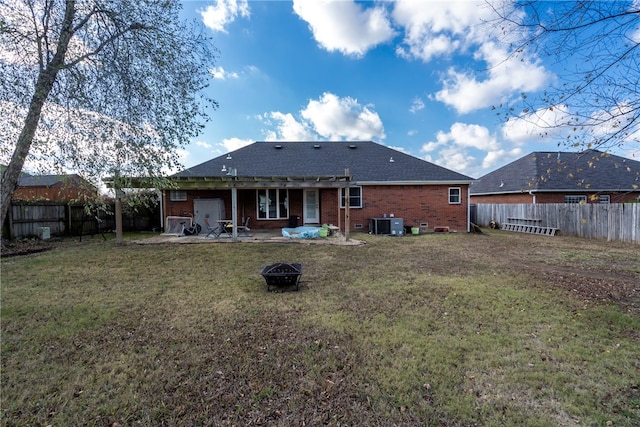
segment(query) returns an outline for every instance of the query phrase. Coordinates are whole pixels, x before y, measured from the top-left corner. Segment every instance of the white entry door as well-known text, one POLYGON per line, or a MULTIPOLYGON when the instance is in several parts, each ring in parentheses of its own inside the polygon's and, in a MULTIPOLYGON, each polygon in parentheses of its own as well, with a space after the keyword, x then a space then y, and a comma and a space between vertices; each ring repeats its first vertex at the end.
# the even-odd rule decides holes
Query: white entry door
POLYGON ((319 194, 317 189, 312 190, 304 190, 303 222, 305 224, 319 224, 319 194))
POLYGON ((194 199, 194 223, 200 224, 201 228, 201 233, 208 234, 205 218, 208 218, 209 224, 216 225, 216 221, 223 218, 225 210, 224 205, 224 200, 218 198, 214 199, 194 199))

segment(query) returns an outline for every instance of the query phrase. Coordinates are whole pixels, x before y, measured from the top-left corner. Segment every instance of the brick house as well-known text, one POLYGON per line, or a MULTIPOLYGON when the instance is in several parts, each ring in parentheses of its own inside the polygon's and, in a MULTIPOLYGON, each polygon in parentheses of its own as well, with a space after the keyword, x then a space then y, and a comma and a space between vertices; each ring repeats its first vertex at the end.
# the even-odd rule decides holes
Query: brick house
POLYGON ((504 204, 569 203, 622 203, 640 200, 640 162, 594 150, 588 150, 583 152, 533 152, 482 177, 472 184, 470 198, 473 204, 487 203, 504 204))
POLYGON ((22 173, 19 178, 18 185, 13 195, 13 200, 32 201, 36 200, 41 201, 55 201, 90 200, 95 199, 98 195, 98 191, 96 187, 86 180, 77 174, 63 175, 33 175, 22 173))
POLYGON ((372 218, 392 217, 403 218, 405 226, 422 226, 423 230, 446 226, 452 231, 468 231, 468 206, 469 188, 472 178, 370 141, 352 142, 258 142, 195 166, 172 176, 174 188, 162 190, 162 206, 164 217, 189 215, 206 230, 204 220, 233 219, 239 224, 249 217, 252 229, 276 229, 296 225, 332 224, 344 231, 347 220, 349 231, 369 231, 372 218))

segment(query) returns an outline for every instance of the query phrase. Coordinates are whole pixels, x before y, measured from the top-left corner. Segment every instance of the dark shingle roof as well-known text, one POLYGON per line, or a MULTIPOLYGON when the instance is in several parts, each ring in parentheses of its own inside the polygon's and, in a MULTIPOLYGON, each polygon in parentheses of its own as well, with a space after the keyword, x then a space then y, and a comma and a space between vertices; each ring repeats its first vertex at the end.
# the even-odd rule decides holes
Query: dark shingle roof
POLYGON ((23 187, 32 187, 36 186, 41 187, 43 186, 50 187, 60 183, 71 184, 77 184, 83 181, 83 180, 80 176, 75 174, 69 175, 37 175, 21 174, 18 182, 18 186, 23 187))
POLYGON ((361 182, 469 182, 474 179, 464 175, 370 141, 358 142, 257 142, 183 171, 173 176, 186 178, 193 177, 220 177, 226 175, 222 170, 223 166, 237 169, 238 176, 257 177, 300 177, 343 176, 347 167, 354 181, 361 182))
MULTIPOLYGON (((50 187, 60 183, 65 183, 78 184, 85 181, 83 178, 76 174, 32 175, 26 172, 21 172, 19 176, 18 183, 18 187, 50 187)), ((0 172, 4 172, 8 166, 0 164, 0 172)))
POLYGON ((640 162, 622 157, 608 154, 595 150, 589 150, 582 152, 533 152, 482 177, 471 186, 471 195, 511 193, 534 191, 538 192, 571 191, 636 191, 640 185, 640 162))

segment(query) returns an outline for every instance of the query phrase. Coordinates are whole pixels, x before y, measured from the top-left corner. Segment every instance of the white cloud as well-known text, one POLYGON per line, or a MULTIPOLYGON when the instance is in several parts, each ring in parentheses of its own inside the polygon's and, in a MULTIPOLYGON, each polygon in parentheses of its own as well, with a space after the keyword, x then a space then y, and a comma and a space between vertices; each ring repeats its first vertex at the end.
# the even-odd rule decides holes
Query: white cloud
POLYGON ((315 131, 324 138, 332 140, 362 140, 385 139, 384 127, 378 114, 367 106, 360 105, 357 100, 349 97, 341 98, 331 93, 324 93, 319 100, 310 100, 306 108, 301 111, 301 116, 310 123, 315 131))
POLYGON ((483 126, 472 124, 466 124, 457 122, 452 125, 450 135, 451 140, 460 146, 476 148, 480 150, 495 150, 498 146, 497 142, 494 136, 492 136, 487 128, 483 126))
POLYGON ((361 106, 356 99, 348 97, 341 98, 331 93, 325 93, 317 100, 310 100, 305 108, 299 112, 300 120, 290 113, 270 112, 258 118, 271 127, 266 132, 266 140, 294 140, 298 141, 319 140, 383 140, 385 136, 383 124, 377 113, 368 106, 361 106))
POLYGON ((410 0, 399 0, 394 5, 392 14, 395 24, 404 28, 404 36, 402 44, 396 48, 397 55, 407 59, 419 59, 427 63, 437 57, 461 57, 474 51, 473 60, 483 64, 470 69, 463 69, 452 67, 443 75, 442 89, 434 94, 434 99, 454 108, 461 114, 509 101, 514 93, 531 92, 541 89, 551 76, 534 57, 528 57, 524 52, 516 58, 510 58, 509 51, 496 45, 494 34, 495 29, 487 23, 495 19, 495 12, 486 1, 471 1, 429 2, 425 8, 425 2, 410 0), (480 77, 478 69, 485 70, 480 77))
POLYGON ((539 141, 544 138, 556 139, 564 137, 573 128, 565 125, 570 121, 570 115, 565 104, 552 109, 548 108, 542 108, 531 113, 509 119, 502 128, 503 139, 515 143, 518 147, 530 142, 539 141))
POLYGON ((496 150, 499 146, 496 140, 495 136, 491 135, 489 131, 486 127, 474 124, 468 124, 456 122, 450 128, 450 132, 439 132, 436 136, 437 141, 428 143, 423 145, 422 151, 427 152, 435 150, 438 147, 446 145, 455 145, 461 147, 475 148, 481 150, 496 150))
POLYGON ((473 2, 467 1, 442 1, 425 3, 420 1, 406 0, 400 0, 395 3, 392 15, 395 23, 405 28, 405 34, 402 45, 397 48, 397 54, 407 58, 417 58, 427 62, 437 56, 448 56, 456 51, 469 45, 471 41, 479 42, 487 38, 487 33, 480 30, 479 23, 491 17, 491 9, 482 1, 473 2))
POLYGON ((517 147, 510 150, 501 149, 494 151, 489 151, 483 159, 481 165, 483 169, 488 170, 494 168, 496 165, 509 163, 511 161, 521 157, 525 154, 521 148, 517 147))
POLYGON ((443 143, 438 141, 436 142, 430 142, 423 144, 421 148, 421 152, 428 153, 435 151, 439 147, 443 145, 443 143))
POLYGON ((310 129, 307 123, 297 121, 291 113, 272 112, 267 116, 271 119, 275 120, 277 124, 275 132, 274 129, 268 133, 267 140, 307 141, 315 140, 318 139, 316 134, 310 129))
POLYGON ((201 147, 207 149, 212 149, 212 145, 204 141, 196 141, 195 144, 196 146, 201 147))
POLYGON ((478 162, 476 158, 468 153, 468 151, 454 146, 441 149, 439 153, 439 158, 435 160, 435 163, 441 166, 467 175, 472 176, 474 170, 478 170, 478 162))
POLYGON ((486 127, 474 124, 457 123, 451 126, 449 132, 440 131, 436 135, 436 140, 424 143, 420 151, 425 154, 425 158, 442 166, 472 176, 478 176, 483 174, 483 170, 492 166, 504 156, 514 155, 502 149, 496 138, 486 127), (471 154, 473 150, 487 153, 482 161, 478 160, 478 154, 471 154))
POLYGON ((434 56, 443 56, 451 54, 455 50, 457 49, 460 43, 444 35, 440 35, 426 40, 421 44, 412 44, 408 50, 402 46, 398 46, 396 49, 396 54, 401 57, 407 59, 411 59, 415 57, 420 58, 426 62, 430 61, 434 56))
POLYGON ((342 0, 335 1, 329 0, 294 0, 293 7, 295 13, 303 20, 308 23, 315 39, 321 47, 329 51, 338 51, 346 55, 361 57, 370 49, 393 38, 395 34, 388 17, 386 9, 379 5, 368 8, 363 8, 361 3, 342 0))
POLYGON ((415 113, 425 108, 425 104, 421 98, 415 98, 412 102, 412 104, 409 110, 411 113, 415 113))
MULTIPOLYGON (((626 126, 633 123, 636 114, 634 104, 626 101, 621 102, 607 110, 594 111, 591 115, 590 119, 585 121, 591 130, 591 133, 597 137, 605 137, 621 131, 626 126)), ((637 141, 637 135, 640 131, 637 126, 631 125, 627 130, 627 135, 625 139, 628 142, 637 141)))
POLYGON ((621 141, 632 146, 640 137, 640 129, 636 126, 622 129, 631 122, 634 111, 630 104, 622 102, 608 110, 593 111, 589 117, 581 116, 566 105, 557 105, 552 108, 546 107, 512 118, 505 122, 501 129, 503 138, 519 147, 532 142, 553 144, 554 148, 558 143, 566 148, 571 148, 571 144, 578 144, 574 149, 584 149, 593 143, 601 149, 618 154, 625 155, 617 145, 607 143, 607 139, 618 132, 624 132, 617 141, 621 141))
POLYGON ((239 16, 247 19, 250 15, 249 5, 247 0, 215 0, 215 4, 209 5, 204 9, 198 11, 202 18, 204 25, 215 31, 226 32, 225 26, 233 22, 239 16))
POLYGON ((535 59, 517 58, 509 58, 508 52, 493 43, 486 43, 477 50, 476 58, 486 61, 488 65, 488 77, 484 80, 478 80, 476 76, 470 73, 462 73, 450 68, 442 90, 436 93, 435 99, 455 108, 458 112, 463 114, 482 108, 501 103, 512 97, 514 93, 529 92, 541 89, 552 76, 535 59))
POLYGON ((239 77, 238 73, 234 72, 230 72, 226 71, 223 67, 215 67, 209 70, 209 71, 212 76, 216 79, 223 80, 228 79, 226 78, 236 79, 239 77))
POLYGON ((231 152, 251 144, 256 141, 248 139, 243 139, 234 137, 232 138, 227 138, 223 139, 222 144, 226 152, 231 152))

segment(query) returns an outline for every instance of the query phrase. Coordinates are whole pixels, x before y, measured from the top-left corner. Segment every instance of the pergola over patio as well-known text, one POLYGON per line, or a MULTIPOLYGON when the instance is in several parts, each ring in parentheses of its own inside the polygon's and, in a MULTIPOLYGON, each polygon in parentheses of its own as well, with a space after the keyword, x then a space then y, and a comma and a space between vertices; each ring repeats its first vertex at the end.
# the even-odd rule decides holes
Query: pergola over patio
MULTIPOLYGON (((236 169, 230 168, 226 175, 205 177, 191 176, 172 176, 166 178, 163 190, 231 190, 231 201, 233 233, 232 238, 237 240, 237 216, 238 208, 237 193, 238 189, 276 189, 334 188, 338 191, 345 189, 347 195, 352 178, 349 169, 345 169, 344 175, 304 176, 248 176, 238 175, 236 169)), ((118 188, 115 177, 108 177, 103 180, 108 188, 113 188, 116 193, 116 233, 117 241, 121 243, 122 229, 122 215, 121 208, 122 188, 118 188)), ((157 185, 152 185, 149 178, 139 177, 126 178, 127 188, 157 188, 157 185)), ((349 228, 349 197, 346 197, 344 219, 346 240, 348 240, 349 228)))

